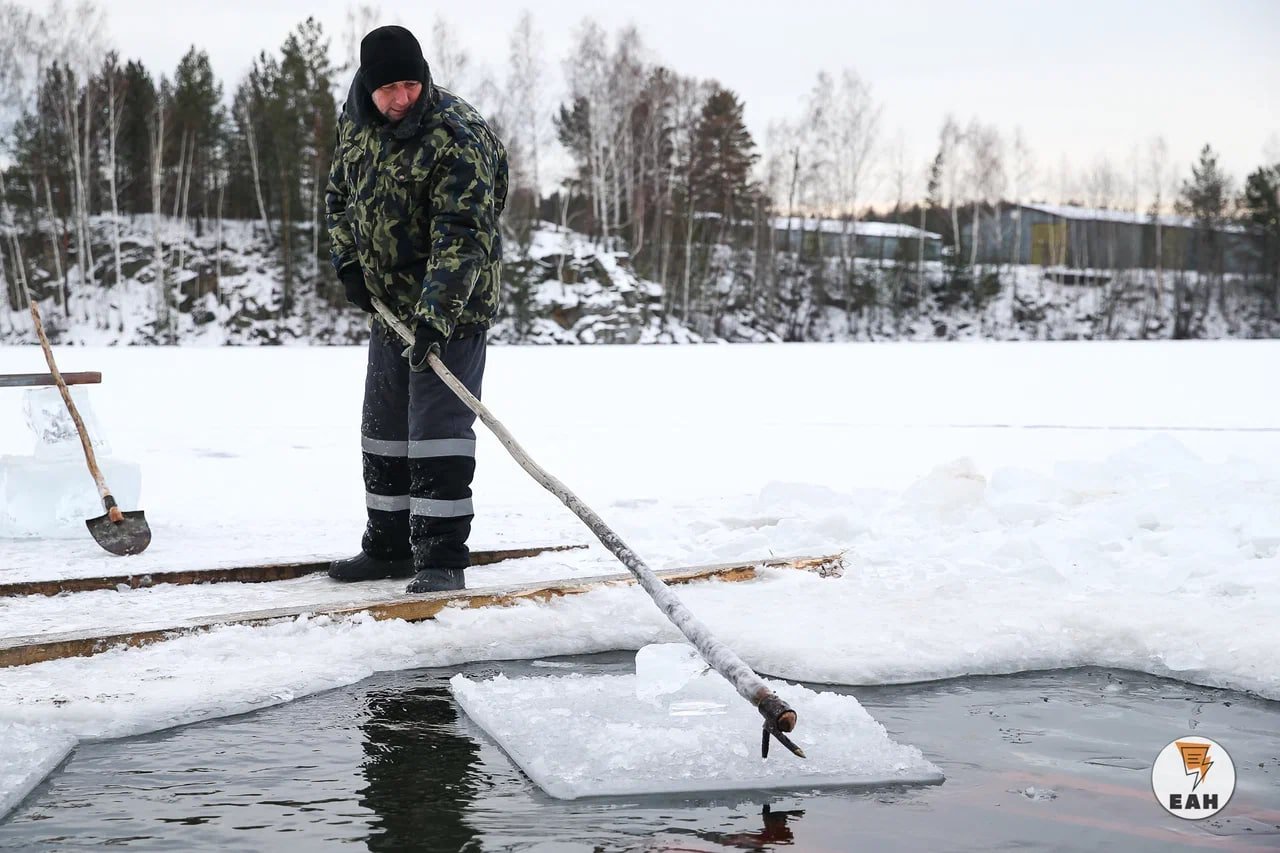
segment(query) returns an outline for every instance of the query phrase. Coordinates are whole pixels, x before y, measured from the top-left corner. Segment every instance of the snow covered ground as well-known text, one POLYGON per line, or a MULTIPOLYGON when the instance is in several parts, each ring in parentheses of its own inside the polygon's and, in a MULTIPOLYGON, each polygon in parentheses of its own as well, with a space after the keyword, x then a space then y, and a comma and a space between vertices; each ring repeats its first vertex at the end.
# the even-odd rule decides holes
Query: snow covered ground
MULTIPOLYGON (((845 551, 849 571, 839 580, 773 570, 761 583, 685 586, 679 593, 705 622, 759 670, 778 677, 837 683, 893 682, 1088 664, 1129 668, 1280 699, 1280 627, 1280 395, 1275 393, 1280 341, 1161 343, 806 344, 773 346, 492 348, 485 399, 535 458, 580 493, 656 568, 759 557, 845 551)), ((0 541, 0 580, 161 570, 337 554, 355 548, 362 523, 357 423, 364 356, 359 348, 73 349, 59 351, 63 370, 101 369, 105 383, 91 394, 117 456, 142 463, 142 502, 156 535, 146 554, 124 561, 104 554, 91 542, 0 541)), ((80 739, 116 737, 248 710, 358 680, 378 670, 638 647, 679 637, 638 589, 612 589, 570 599, 499 610, 453 611, 422 625, 310 619, 262 628, 233 627, 149 647, 0 671, 0 815, 80 739)), ((282 584, 167 588, 0 601, 0 636, 171 623, 186 616, 365 597, 399 587, 353 589, 306 577, 282 584)), ((476 488, 475 548, 590 541, 586 530, 482 432, 476 488)), ((618 571, 609 554, 597 547, 473 570, 470 585, 618 571)), ((18 390, 0 390, 0 454, 31 452, 18 390)), ((0 373, 44 370, 36 347, 0 348, 0 373)))

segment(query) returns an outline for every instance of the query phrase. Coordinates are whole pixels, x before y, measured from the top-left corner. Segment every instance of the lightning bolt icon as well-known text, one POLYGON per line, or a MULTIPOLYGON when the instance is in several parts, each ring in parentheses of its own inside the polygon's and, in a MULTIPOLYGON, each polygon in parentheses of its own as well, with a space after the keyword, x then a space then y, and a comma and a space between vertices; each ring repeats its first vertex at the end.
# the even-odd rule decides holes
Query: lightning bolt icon
POLYGON ((1181 754, 1186 775, 1191 776, 1198 776, 1192 788, 1193 793, 1203 781, 1214 762, 1207 759, 1210 745, 1193 742, 1178 741, 1177 746, 1181 754))

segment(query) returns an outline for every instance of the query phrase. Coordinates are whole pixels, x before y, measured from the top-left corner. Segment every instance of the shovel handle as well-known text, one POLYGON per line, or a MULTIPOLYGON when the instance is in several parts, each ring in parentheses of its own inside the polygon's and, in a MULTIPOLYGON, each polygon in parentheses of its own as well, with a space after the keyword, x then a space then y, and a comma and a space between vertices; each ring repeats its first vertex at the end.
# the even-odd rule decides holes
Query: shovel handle
POLYGON ((30 300, 29 305, 38 337, 51 373, 77 429, 90 471, 94 479, 104 506, 109 514, 111 521, 118 523, 123 517, 108 489, 99 467, 85 426, 64 380, 55 363, 50 343, 44 330, 36 301, 30 300))

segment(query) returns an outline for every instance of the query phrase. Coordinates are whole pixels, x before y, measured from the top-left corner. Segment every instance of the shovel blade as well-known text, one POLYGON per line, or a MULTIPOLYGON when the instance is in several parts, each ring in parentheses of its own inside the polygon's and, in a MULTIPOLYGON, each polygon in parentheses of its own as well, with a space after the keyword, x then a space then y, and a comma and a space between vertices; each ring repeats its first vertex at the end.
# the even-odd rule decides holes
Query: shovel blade
POLYGON ((112 522, 108 514, 86 520, 86 524, 91 534, 101 547, 113 554, 123 556, 139 554, 149 546, 152 536, 143 511, 122 512, 123 519, 119 522, 112 522))

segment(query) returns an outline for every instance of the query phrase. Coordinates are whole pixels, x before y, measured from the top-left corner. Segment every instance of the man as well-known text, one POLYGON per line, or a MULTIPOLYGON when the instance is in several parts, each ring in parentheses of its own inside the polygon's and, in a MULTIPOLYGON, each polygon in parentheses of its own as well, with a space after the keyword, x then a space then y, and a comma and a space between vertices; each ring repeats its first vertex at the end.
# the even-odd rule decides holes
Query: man
POLYGON ((479 397, 485 361, 486 332, 498 310, 501 251, 499 221, 507 195, 507 161, 504 146, 472 105, 433 83, 417 39, 403 27, 387 26, 373 30, 361 41, 360 64, 338 123, 338 144, 325 194, 333 264, 349 301, 373 315, 361 428, 368 520, 359 555, 332 563, 329 576, 341 581, 413 576, 408 592, 463 589, 470 555, 466 544, 473 516, 470 487, 474 473, 474 416, 430 368, 427 355, 434 352, 471 392, 479 397), (409 350, 377 316, 371 298, 380 299, 416 332, 409 350))

